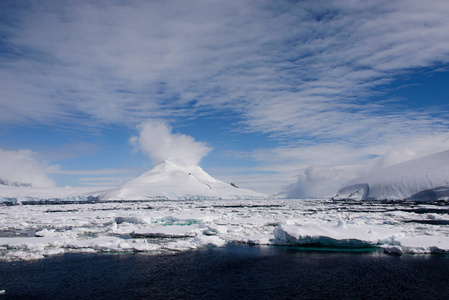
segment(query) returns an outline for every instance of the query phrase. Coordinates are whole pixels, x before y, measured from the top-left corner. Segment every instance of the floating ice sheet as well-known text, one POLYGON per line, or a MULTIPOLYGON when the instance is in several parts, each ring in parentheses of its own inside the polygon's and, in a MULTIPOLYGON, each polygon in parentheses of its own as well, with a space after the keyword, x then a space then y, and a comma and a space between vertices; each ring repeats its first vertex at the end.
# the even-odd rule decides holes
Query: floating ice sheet
POLYGON ((395 231, 384 226, 370 226, 350 225, 339 219, 337 224, 333 225, 328 223, 307 223, 295 225, 286 225, 278 227, 274 231, 274 243, 284 245, 290 245, 303 246, 312 245, 336 247, 349 248, 356 248, 371 247, 384 244, 390 244, 395 235, 395 231))

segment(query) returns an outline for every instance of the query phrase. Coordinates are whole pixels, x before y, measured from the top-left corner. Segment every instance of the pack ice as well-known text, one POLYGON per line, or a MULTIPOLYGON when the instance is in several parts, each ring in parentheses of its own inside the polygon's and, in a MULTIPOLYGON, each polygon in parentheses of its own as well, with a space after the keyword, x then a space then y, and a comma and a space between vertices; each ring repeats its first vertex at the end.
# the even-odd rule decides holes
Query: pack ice
POLYGON ((65 204, 40 203, 32 205, 22 204, 0 206, 0 260, 8 261, 36 259, 57 254, 79 252, 87 253, 100 252, 143 252, 155 254, 196 249, 206 247, 220 247, 230 244, 241 243, 251 245, 285 246, 306 248, 317 247, 324 249, 348 249, 379 250, 394 254, 415 253, 449 253, 449 208, 440 204, 402 202, 394 204, 377 201, 350 201, 322 199, 254 199, 250 200, 240 199, 219 200, 213 199, 174 200, 158 199, 141 201, 69 202, 65 204))
POLYGON ((449 151, 445 151, 436 154, 408 161, 375 171, 368 175, 351 180, 342 186, 335 197, 335 199, 376 200, 401 200, 405 199, 421 201, 433 200, 445 200, 449 199, 449 151))

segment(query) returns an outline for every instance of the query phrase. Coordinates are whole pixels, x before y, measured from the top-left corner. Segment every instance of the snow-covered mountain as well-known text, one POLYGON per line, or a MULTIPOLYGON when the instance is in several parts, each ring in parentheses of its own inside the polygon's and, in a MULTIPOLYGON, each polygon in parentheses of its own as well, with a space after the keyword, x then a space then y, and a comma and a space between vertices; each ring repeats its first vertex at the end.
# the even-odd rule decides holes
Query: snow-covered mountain
POLYGON ((119 187, 110 190, 105 193, 99 198, 103 200, 140 200, 164 198, 169 199, 197 199, 206 198, 229 199, 242 199, 267 198, 265 194, 255 192, 250 190, 239 188, 233 185, 223 182, 212 177, 208 174, 200 167, 196 165, 187 165, 176 163, 169 161, 164 161, 159 164, 149 171, 119 187))
POLYGON ((347 198, 361 200, 381 200, 385 199, 392 200, 406 199, 419 200, 435 200, 449 198, 449 151, 446 151, 408 161, 375 171, 365 176, 351 180, 341 187, 334 199, 343 199, 347 198))

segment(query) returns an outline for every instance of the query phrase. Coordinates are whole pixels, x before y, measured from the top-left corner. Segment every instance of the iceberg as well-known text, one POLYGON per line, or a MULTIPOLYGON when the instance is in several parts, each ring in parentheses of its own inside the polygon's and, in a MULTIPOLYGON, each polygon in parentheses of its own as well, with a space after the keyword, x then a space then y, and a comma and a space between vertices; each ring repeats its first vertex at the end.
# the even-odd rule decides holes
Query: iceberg
POLYGON ((449 200, 449 151, 445 151, 439 153, 412 160, 374 171, 367 175, 351 180, 341 187, 334 199, 373 200, 402 200, 407 199, 417 201, 424 201, 449 200))

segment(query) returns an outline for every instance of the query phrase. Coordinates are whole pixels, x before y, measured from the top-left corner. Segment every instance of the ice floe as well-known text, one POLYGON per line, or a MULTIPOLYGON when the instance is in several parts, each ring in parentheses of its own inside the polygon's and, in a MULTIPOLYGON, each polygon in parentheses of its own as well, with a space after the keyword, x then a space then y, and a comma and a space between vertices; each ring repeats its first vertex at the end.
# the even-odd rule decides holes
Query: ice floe
POLYGON ((377 245, 390 244, 396 232, 383 226, 371 226, 349 225, 340 219, 337 224, 321 223, 307 223, 295 225, 285 225, 278 227, 274 230, 275 244, 305 246, 313 245, 333 247, 354 248, 372 247, 377 245))

